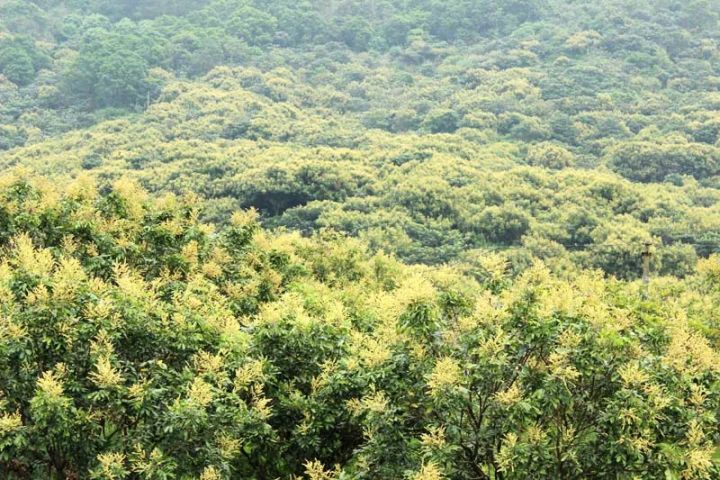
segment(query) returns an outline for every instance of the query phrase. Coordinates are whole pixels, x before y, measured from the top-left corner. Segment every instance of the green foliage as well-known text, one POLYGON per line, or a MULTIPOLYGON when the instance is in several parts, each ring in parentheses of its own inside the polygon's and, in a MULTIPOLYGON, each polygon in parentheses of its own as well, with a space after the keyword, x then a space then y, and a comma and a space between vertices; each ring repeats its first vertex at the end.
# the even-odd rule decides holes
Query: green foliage
POLYGON ((425 127, 432 133, 452 133, 456 131, 458 127, 458 115, 454 110, 446 109, 440 109, 429 112, 423 122, 425 127))
MULTIPOLYGON (((590 9, 566 0, 497 2, 491 1, 422 1, 409 3, 378 0, 367 6, 351 1, 325 3, 206 0, 158 2, 56 1, 37 3, 26 1, 7 2, 2 6, 0 38, 0 72, 22 88, 22 96, 3 104, 7 112, 30 112, 43 102, 38 86, 63 86, 61 98, 48 110, 49 120, 26 119, 32 127, 50 135, 102 120, 101 110, 109 106, 140 110, 156 97, 147 84, 146 72, 159 67, 180 78, 201 76, 219 65, 252 65, 267 71, 283 67, 299 71, 305 84, 336 90, 328 98, 343 96, 342 113, 403 112, 402 118, 383 122, 380 128, 396 131, 454 132, 467 114, 503 113, 496 131, 522 142, 548 141, 582 145, 581 153, 600 157, 609 140, 627 140, 650 123, 666 131, 679 131, 666 121, 670 115, 694 118, 700 93, 716 91, 717 75, 712 66, 717 59, 718 31, 711 18, 718 13, 696 3, 643 2, 643 6, 615 0, 590 9), (462 101, 471 92, 479 108, 469 108, 462 101), (381 84, 390 71, 398 79, 381 84), (626 18, 628 23, 621 28, 614 18, 626 18)), ((681 126, 704 144, 713 138, 713 126, 681 126)), ((296 93, 306 99, 306 91, 296 93)))
POLYGON ((720 94, 720 7, 713 1, 426 0, 404 1, 187 0, 141 2, 133 0, 0 1, 0 170, 21 166, 34 171, 0 177, 0 477, 11 479, 311 479, 709 479, 718 478, 720 302, 720 94), (651 285, 647 291, 638 281, 645 244, 651 244, 651 285))
POLYGON ((70 65, 66 75, 64 87, 68 94, 80 100, 88 99, 92 108, 121 107, 135 106, 144 101, 149 92, 146 81, 148 66, 146 61, 132 49, 121 42, 116 38, 105 38, 101 37, 81 49, 75 61, 70 65))
POLYGON ((14 0, 0 2, 0 169, 16 172, 0 176, 0 476, 4 479, 200 480, 299 478, 314 480, 381 479, 720 479, 718 416, 720 412, 720 155, 719 5, 713 1, 425 0, 320 1, 272 0, 14 0), (646 244, 651 249, 649 289, 638 280, 646 244))
MULTIPOLYGON (((393 252, 406 261, 438 264, 457 260, 465 250, 480 247, 507 248, 535 242, 554 246, 537 251, 554 268, 571 264, 602 269, 609 274, 632 277, 640 275, 639 250, 646 239, 655 239, 661 272, 685 275, 694 268, 692 249, 702 258, 717 250, 720 221, 717 206, 720 194, 706 178, 703 185, 678 173, 667 176, 668 183, 643 186, 602 171, 573 169, 569 163, 585 163, 588 159, 553 141, 526 146, 485 135, 477 142, 478 129, 463 127, 454 134, 417 135, 411 132, 392 134, 367 130, 339 114, 328 115, 327 107, 302 105, 293 96, 298 80, 286 69, 266 74, 254 69, 224 67, 213 70, 199 82, 169 81, 161 70, 150 73, 162 87, 157 101, 133 120, 117 120, 0 156, 0 165, 24 164, 53 177, 84 170, 101 179, 112 179, 123 173, 136 179, 153 192, 192 192, 204 199, 205 218, 221 226, 236 208, 258 207, 267 226, 282 226, 308 233, 326 227, 366 239, 372 248, 393 252), (609 240, 608 231, 638 233, 609 240), (684 262, 675 256, 679 249, 687 251, 684 262)), ((5 128, 5 143, 22 141, 28 130, 5 128)), ((678 153, 687 145, 713 149, 709 144, 676 144, 678 153)), ((493 125, 495 115, 483 114, 483 125, 493 125)), ((652 150, 664 144, 646 143, 652 150)))
POLYGON ((548 143, 535 144, 528 149, 527 162, 531 165, 559 170, 574 166, 574 158, 573 153, 561 146, 548 143))
POLYGON ((0 71, 7 79, 16 84, 22 86, 29 84, 34 80, 39 70, 49 65, 49 59, 47 55, 38 48, 36 46, 31 38, 24 37, 8 38, 0 38, 0 71))
POLYGON ((403 266, 387 255, 368 256, 361 244, 328 232, 308 240, 295 235, 269 235, 258 228, 255 211, 236 212, 221 231, 198 222, 197 199, 168 196, 153 201, 134 184, 121 179, 101 195, 87 176, 59 191, 46 181, 19 174, 0 178, 0 243, 5 253, 0 265, 0 463, 5 479, 86 477, 94 479, 233 478, 265 479, 304 474, 311 479, 370 478, 603 478, 621 476, 630 468, 638 478, 712 478, 720 473, 714 454, 719 438, 714 418, 720 408, 719 333, 712 310, 720 295, 717 257, 702 262, 697 277, 659 280, 648 301, 638 302, 636 284, 604 281, 599 274, 583 273, 562 281, 538 263, 510 282, 502 255, 482 255, 459 269, 403 266), (696 304, 698 291, 709 301, 696 304))
POLYGON ((713 147, 701 144, 688 143, 660 144, 647 142, 624 143, 612 149, 609 155, 610 166, 620 174, 632 180, 644 182, 658 182, 673 174, 688 175, 698 178, 707 178, 720 173, 720 151, 713 147))
POLYGON ((492 243, 516 243, 529 231, 529 217, 520 210, 516 208, 506 208, 493 206, 487 208, 477 217, 473 221, 473 228, 487 240, 492 243))

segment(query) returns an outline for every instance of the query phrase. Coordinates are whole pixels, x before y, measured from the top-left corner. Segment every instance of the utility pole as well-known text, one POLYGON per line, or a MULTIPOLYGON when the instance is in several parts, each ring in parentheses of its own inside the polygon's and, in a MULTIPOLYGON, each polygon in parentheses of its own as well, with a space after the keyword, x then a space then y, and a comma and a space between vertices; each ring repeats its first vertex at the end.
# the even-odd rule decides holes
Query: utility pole
POLYGON ((643 299, 647 299, 649 294, 650 272, 650 260, 652 256, 652 250, 651 252, 652 243, 645 241, 642 253, 642 266, 643 272, 642 276, 643 286, 642 295, 643 299))

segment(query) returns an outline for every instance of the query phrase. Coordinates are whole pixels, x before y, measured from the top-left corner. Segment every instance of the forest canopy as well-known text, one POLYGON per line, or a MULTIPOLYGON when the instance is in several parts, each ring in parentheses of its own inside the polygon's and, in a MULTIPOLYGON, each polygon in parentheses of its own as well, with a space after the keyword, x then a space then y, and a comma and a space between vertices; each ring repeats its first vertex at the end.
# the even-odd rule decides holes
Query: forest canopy
POLYGON ((720 97, 720 2, 713 0, 317 0, 0 0, 0 478, 15 480, 194 480, 304 478, 309 480, 720 479, 720 97))
POLYGON ((641 300, 637 284, 606 280, 591 271, 560 280, 539 262, 511 281, 504 258, 495 254, 459 269, 404 266, 385 254, 370 255, 360 243, 327 232, 307 239, 295 234, 274 235, 259 229, 254 211, 237 212, 221 231, 199 221, 197 199, 167 195, 153 201, 137 185, 120 180, 103 194, 86 175, 62 190, 22 173, 0 179, 0 247, 5 252, 0 267, 0 464, 5 478, 202 478, 277 478, 304 474, 308 479, 373 478, 617 478, 631 470, 641 478, 713 478, 718 475, 716 414, 720 408, 720 333, 715 313, 720 300, 720 257, 701 261, 697 274, 683 281, 669 277, 655 282, 649 300, 641 300))
POLYGON ((219 224, 235 209, 257 207, 267 227, 283 227, 307 233, 326 227, 361 238, 375 249, 391 251, 405 261, 438 264, 461 260, 479 250, 505 249, 519 271, 534 257, 545 259, 552 269, 597 268, 626 279, 640 275, 636 249, 647 240, 657 247, 655 270, 683 276, 694 269, 696 260, 718 250, 720 223, 717 202, 720 179, 720 94, 718 6, 715 2, 605 2, 601 5, 555 0, 539 1, 281 2, 225 1, 131 2, 9 1, 0 5, 0 166, 26 165, 52 177, 72 177, 85 170, 106 183, 130 175, 152 192, 197 193, 207 203, 206 218, 219 224))

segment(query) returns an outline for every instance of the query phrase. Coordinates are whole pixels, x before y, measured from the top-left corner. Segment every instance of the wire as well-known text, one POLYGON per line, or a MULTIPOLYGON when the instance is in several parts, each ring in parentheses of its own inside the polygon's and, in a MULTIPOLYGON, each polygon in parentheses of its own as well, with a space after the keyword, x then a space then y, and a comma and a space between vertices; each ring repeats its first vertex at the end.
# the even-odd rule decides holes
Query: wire
MULTIPOLYGON (((577 251, 608 248, 618 248, 644 246, 644 243, 636 242, 593 243, 577 243, 567 244, 559 242, 554 242, 566 249, 577 251)), ((720 243, 702 243, 694 242, 690 243, 682 242, 675 242, 668 244, 651 244, 653 247, 661 249, 678 245, 683 246, 702 247, 720 251, 720 243)), ((485 250, 507 250, 522 247, 522 245, 488 245, 477 248, 485 250)))

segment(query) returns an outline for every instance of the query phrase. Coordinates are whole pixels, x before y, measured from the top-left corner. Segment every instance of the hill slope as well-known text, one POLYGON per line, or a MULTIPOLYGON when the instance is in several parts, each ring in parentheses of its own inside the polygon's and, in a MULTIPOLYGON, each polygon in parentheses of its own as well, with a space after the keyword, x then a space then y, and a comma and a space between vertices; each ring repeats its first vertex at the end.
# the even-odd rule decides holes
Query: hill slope
POLYGON ((720 3, 716 1, 638 0, 320 0, 0 0, 0 477, 12 480, 194 480, 304 478, 311 480, 457 480, 632 479, 707 480, 720 477, 720 323, 720 3), (650 285, 637 279, 650 252, 650 285))
MULTIPOLYGON (((106 181, 122 176, 135 177, 152 192, 196 192, 207 202, 209 219, 222 223, 235 208, 259 207, 267 224, 309 232, 328 227, 367 239, 374 248, 390 250, 410 262, 439 263, 473 256, 472 249, 506 247, 520 269, 531 255, 548 260, 562 270, 573 264, 607 271, 620 276, 633 276, 639 273, 638 256, 644 241, 653 241, 659 245, 656 269, 681 275, 692 270, 697 253, 704 256, 717 249, 720 228, 719 191, 688 176, 669 183, 649 185, 628 181, 605 167, 571 167, 576 154, 554 142, 527 143, 480 128, 462 128, 452 133, 394 133, 364 128, 357 115, 325 108, 323 92, 315 92, 288 72, 262 73, 253 69, 221 67, 195 82, 171 82, 144 114, 103 124, 0 155, 0 166, 27 166, 49 176, 70 177, 84 170, 106 181)), ((642 145, 641 152, 674 148, 641 132, 636 137, 645 139, 618 143, 610 152, 642 145)), ((693 144, 686 139, 673 139, 680 153, 692 152, 693 144)), ((482 86, 470 90, 480 95, 482 86)))
POLYGON ((718 7, 715 2, 613 1, 597 6, 561 0, 497 2, 374 1, 367 9, 363 2, 265 2, 261 0, 157 2, 3 1, 0 42, 1 93, 0 138, 0 166, 25 165, 61 179, 86 169, 104 181, 130 174, 151 191, 196 192, 209 202, 208 217, 221 223, 237 207, 258 206, 268 226, 284 226, 306 232, 328 227, 365 238, 374 248, 391 250, 410 262, 439 263, 472 256, 477 248, 505 248, 519 271, 535 256, 547 259, 557 272, 578 264, 626 277, 639 274, 638 253, 647 240, 659 246, 656 269, 682 275, 692 270, 697 257, 719 250, 717 192, 720 169, 720 92, 718 7))

